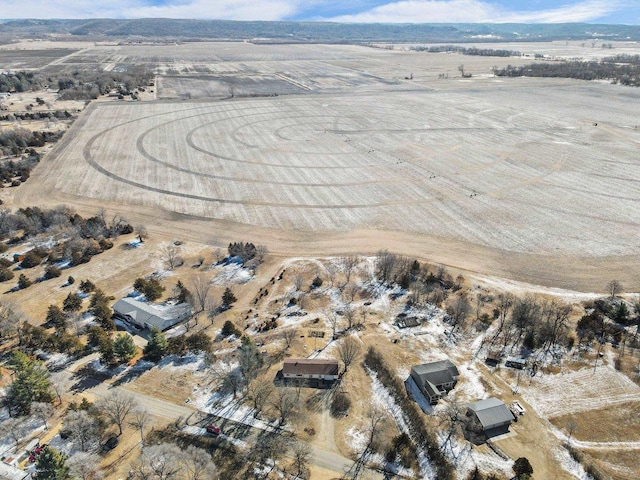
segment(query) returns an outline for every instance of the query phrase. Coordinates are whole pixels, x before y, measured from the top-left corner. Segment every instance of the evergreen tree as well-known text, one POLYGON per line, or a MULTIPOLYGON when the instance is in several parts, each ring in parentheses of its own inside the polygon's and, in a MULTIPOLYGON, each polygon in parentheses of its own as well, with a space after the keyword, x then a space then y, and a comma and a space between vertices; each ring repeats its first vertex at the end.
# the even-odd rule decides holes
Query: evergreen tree
POLYGON ((230 288, 228 287, 227 287, 224 292, 222 298, 222 302, 225 307, 230 307, 233 303, 237 301, 237 299, 230 288))
POLYGON ((109 335, 105 336, 107 337, 101 339, 100 343, 98 345, 98 350, 100 354, 101 358, 101 362, 106 365, 112 365, 116 362, 113 344, 113 341, 109 335))
POLYGON ((62 331, 66 330, 67 324, 67 318, 65 314, 58 306, 54 305, 49 305, 46 318, 46 322, 55 328, 56 331, 62 331))
POLYGON ((137 348, 134 343, 132 338, 129 334, 121 333, 123 334, 118 334, 113 342, 113 351, 116 358, 119 362, 127 362, 135 356, 137 352, 137 348))
POLYGON ((153 361, 160 360, 166 352, 168 347, 168 343, 163 333, 159 329, 155 327, 151 329, 151 335, 148 343, 144 349, 144 356, 153 361))
POLYGON ((42 363, 36 360, 33 360, 23 353, 19 351, 14 351, 8 365, 14 372, 14 379, 12 383, 9 387, 5 399, 7 404, 11 412, 21 415, 29 415, 32 402, 50 402, 54 399, 51 390, 51 384, 49 380, 49 373, 42 363))
POLYGON ((18 280, 18 288, 22 290, 28 288, 33 282, 27 277, 23 274, 20 274, 18 280))
POLYGON ((69 469, 66 465, 66 457, 55 449, 49 446, 45 446, 37 457, 36 464, 36 471, 32 478, 35 480, 68 480, 72 478, 69 473, 69 469))
POLYGON ((521 480, 528 480, 533 473, 533 469, 529 461, 526 457, 520 457, 515 461, 513 466, 513 470, 517 478, 521 480))
POLYGON ((67 297, 63 300, 63 310, 66 312, 79 312, 82 307, 82 298, 75 293, 69 293, 67 297))

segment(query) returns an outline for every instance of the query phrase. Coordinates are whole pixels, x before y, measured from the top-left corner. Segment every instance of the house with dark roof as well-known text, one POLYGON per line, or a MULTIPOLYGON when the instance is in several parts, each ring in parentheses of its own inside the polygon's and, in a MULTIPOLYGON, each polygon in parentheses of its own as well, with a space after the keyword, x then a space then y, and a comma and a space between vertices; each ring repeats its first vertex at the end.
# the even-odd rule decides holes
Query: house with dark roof
POLYGON ((136 300, 133 298, 127 297, 117 301, 113 306, 115 316, 141 328, 157 328, 163 331, 188 318, 191 314, 191 308, 189 304, 185 303, 164 306, 158 305, 154 305, 136 300))
POLYGON ((469 429, 474 432, 478 433, 482 433, 488 437, 500 435, 508 432, 510 424, 515 419, 510 409, 500 400, 491 396, 491 398, 486 399, 475 402, 468 405, 467 416, 469 420, 469 429))
POLYGON ((329 359, 285 359, 282 371, 282 375, 284 379, 313 380, 317 380, 333 382, 339 378, 339 365, 337 360, 329 359))
POLYGON ((448 360, 441 361, 418 365, 411 368, 410 376, 431 404, 436 404, 441 397, 455 387, 460 375, 456 366, 448 360))

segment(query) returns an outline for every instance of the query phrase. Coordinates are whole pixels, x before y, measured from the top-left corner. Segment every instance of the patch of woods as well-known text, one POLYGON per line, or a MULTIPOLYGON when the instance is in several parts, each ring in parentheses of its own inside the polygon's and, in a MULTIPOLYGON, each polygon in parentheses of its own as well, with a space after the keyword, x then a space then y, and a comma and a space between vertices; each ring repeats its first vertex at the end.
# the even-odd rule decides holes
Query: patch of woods
POLYGON ((63 73, 57 75, 43 72, 26 72, 22 71, 5 73, 0 74, 0 92, 25 92, 48 87, 58 87, 59 100, 91 100, 115 90, 122 95, 130 95, 138 88, 147 86, 153 79, 153 73, 145 68, 141 67, 132 67, 126 72, 97 72, 77 70, 69 74, 63 73))
POLYGON ((607 80, 614 84, 621 84, 627 86, 640 86, 640 55, 619 55, 605 58, 599 61, 571 61, 545 62, 530 64, 522 66, 508 66, 504 68, 494 70, 495 76, 516 77, 526 76, 531 77, 545 77, 568 78, 583 80, 607 80))
MULTIPOLYGON (((84 218, 67 207, 62 206, 51 209, 41 209, 37 207, 22 208, 13 213, 9 209, 0 210, 0 240, 0 252, 6 252, 10 247, 22 245, 28 242, 34 247, 24 253, 14 255, 14 261, 19 263, 20 275, 18 289, 26 288, 34 281, 26 276, 26 271, 42 264, 46 264, 44 275, 36 280, 40 281, 61 276, 62 270, 61 265, 70 267, 89 262, 92 257, 113 247, 113 240, 119 236, 133 232, 133 227, 118 215, 108 219, 104 211, 93 217, 84 218)), ((0 281, 6 281, 14 278, 15 273, 14 263, 5 258, 0 260, 0 281)))
POLYGON ((412 46, 410 49, 414 51, 434 53, 457 53, 470 56, 483 56, 500 57, 521 56, 521 52, 512 50, 502 49, 494 49, 471 47, 465 47, 457 45, 434 45, 432 46, 412 46))
POLYGON ((89 100, 98 98, 99 95, 104 95, 112 91, 116 91, 121 97, 130 96, 135 99, 135 89, 144 88, 152 82, 154 73, 142 67, 132 67, 126 72, 101 72, 96 75, 96 72, 76 71, 69 75, 61 75, 56 78, 48 78, 55 81, 58 87, 59 99, 64 100, 89 100))
MULTIPOLYGON (((3 188, 6 186, 16 187, 28 180, 33 169, 40 162, 41 155, 32 148, 23 151, 24 155, 17 159, 12 159, 0 162, 0 187, 3 188)), ((16 148, 20 151, 20 146, 16 148)))
POLYGON ((0 132, 0 146, 3 155, 20 155, 26 152, 33 147, 41 147, 48 143, 53 143, 60 139, 63 133, 60 131, 33 131, 23 128, 15 128, 0 132))

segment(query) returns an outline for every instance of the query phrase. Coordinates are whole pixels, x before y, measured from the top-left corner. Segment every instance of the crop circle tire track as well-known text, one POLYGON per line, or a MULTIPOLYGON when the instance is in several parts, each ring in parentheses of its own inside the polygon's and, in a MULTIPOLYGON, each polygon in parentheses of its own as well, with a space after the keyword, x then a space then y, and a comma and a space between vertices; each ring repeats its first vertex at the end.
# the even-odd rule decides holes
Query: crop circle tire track
MULTIPOLYGON (((398 205, 425 203, 430 202, 423 200, 380 202, 367 204, 336 204, 332 205, 322 204, 300 204, 269 202, 258 202, 246 200, 238 200, 210 197, 182 192, 178 192, 148 185, 123 177, 112 172, 102 166, 96 161, 91 152, 94 143, 106 133, 126 125, 132 124, 146 119, 169 114, 164 112, 157 114, 149 115, 124 122, 113 126, 99 132, 90 138, 83 148, 83 156, 86 162, 98 172, 115 181, 148 191, 171 196, 214 203, 237 205, 308 209, 367 209, 398 205)), ((212 114, 209 112, 186 117, 164 123, 168 124, 177 121, 212 114)), ((201 110, 201 106, 190 109, 180 110, 184 111, 201 110)), ((202 175, 196 171, 195 175, 202 175)), ((141 140, 138 137, 137 143, 141 140)))

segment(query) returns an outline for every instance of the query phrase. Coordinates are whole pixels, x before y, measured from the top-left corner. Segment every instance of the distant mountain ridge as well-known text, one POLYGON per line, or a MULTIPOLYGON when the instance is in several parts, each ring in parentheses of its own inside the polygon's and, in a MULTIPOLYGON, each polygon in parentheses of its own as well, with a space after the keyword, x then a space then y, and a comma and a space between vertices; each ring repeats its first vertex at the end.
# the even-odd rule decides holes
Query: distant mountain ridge
POLYGON ((577 23, 557 24, 346 24, 327 22, 288 22, 204 20, 150 18, 146 19, 21 20, 0 20, 0 38, 6 41, 18 38, 48 38, 54 35, 67 35, 88 39, 134 37, 153 38, 254 40, 286 42, 319 42, 342 43, 382 42, 481 42, 575 40, 621 40, 640 41, 640 26, 624 25, 602 25, 577 23))

